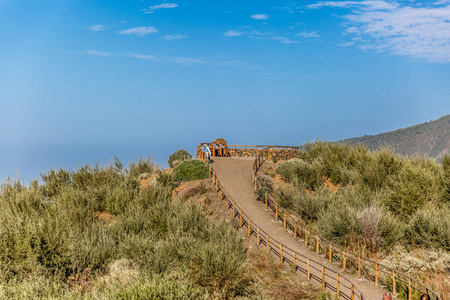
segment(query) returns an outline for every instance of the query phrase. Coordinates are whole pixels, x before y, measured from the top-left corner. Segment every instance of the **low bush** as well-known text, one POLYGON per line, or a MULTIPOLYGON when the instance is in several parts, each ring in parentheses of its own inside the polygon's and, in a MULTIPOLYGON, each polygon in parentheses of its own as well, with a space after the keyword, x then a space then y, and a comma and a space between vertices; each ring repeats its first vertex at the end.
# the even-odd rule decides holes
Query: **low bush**
MULTIPOLYGON (((247 274, 245 248, 241 238, 231 226, 225 223, 212 224, 200 206, 195 204, 188 205, 178 198, 172 200, 173 177, 169 173, 161 172, 147 159, 132 164, 125 170, 116 166, 84 166, 74 171, 59 170, 45 173, 42 186, 34 182, 28 186, 22 185, 19 180, 10 180, 1 185, 0 194, 0 299, 133 299, 141 298, 160 299, 196 299, 216 297, 227 298, 236 295, 253 295, 258 293, 256 287, 248 289, 248 285, 253 285, 247 274), (129 276, 113 276, 110 266, 119 261, 123 261, 132 268, 126 271, 129 276), (148 188, 140 188, 138 182, 140 174, 159 173, 148 188)), ((202 176, 208 176, 208 166, 198 161, 186 161, 188 174, 195 173, 197 163, 201 163, 202 176), (190 162, 194 162, 194 168, 189 167, 190 162)))
POLYGON ((256 179, 259 186, 264 187, 268 187, 271 191, 274 185, 274 184, 272 180, 269 176, 261 174, 258 174, 256 179))
POLYGON ((442 249, 450 252, 450 206, 446 205, 442 207, 432 203, 430 203, 417 211, 412 217, 405 232, 407 239, 411 241, 412 243, 429 248, 442 249))
POLYGON ((405 161, 403 168, 396 174, 389 177, 385 188, 389 195, 384 199, 383 204, 392 212, 402 220, 408 222, 417 209, 429 202, 439 202, 443 194, 442 185, 443 171, 441 166, 429 159, 417 157, 405 161))
POLYGON ((308 163, 303 160, 299 159, 293 159, 279 165, 276 170, 277 173, 291 181, 295 181, 303 183, 305 187, 311 190, 315 190, 322 185, 322 171, 318 162, 308 163))
POLYGON ((192 155, 190 154, 185 150, 180 149, 169 156, 168 163, 169 167, 172 168, 176 167, 179 164, 183 161, 186 160, 192 159, 192 155))
POLYGON ((141 280, 141 281, 112 293, 110 299, 120 300, 139 299, 165 299, 169 300, 186 299, 206 299, 208 298, 202 289, 197 286, 187 283, 185 283, 174 277, 167 275, 156 275, 141 280))
POLYGON ((174 169, 173 174, 174 180, 181 182, 182 181, 188 181, 195 180, 204 179, 209 177, 209 165, 199 160, 184 160, 174 169))
POLYGON ((270 188, 266 187, 259 187, 255 192, 256 195, 258 195, 258 199, 262 201, 265 201, 265 193, 270 194, 271 190, 270 188))

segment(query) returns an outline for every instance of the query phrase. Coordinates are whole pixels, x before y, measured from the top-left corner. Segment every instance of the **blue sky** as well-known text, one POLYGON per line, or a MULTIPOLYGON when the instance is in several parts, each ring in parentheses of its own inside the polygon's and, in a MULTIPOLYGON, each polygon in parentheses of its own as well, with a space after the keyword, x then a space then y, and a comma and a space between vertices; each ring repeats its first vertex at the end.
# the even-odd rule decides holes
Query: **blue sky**
POLYGON ((18 175, 26 182, 51 168, 74 168, 78 165, 109 162, 116 154, 124 163, 151 155, 156 163, 165 166, 169 155, 181 147, 193 153, 197 144, 221 137, 235 144, 267 144, 298 145, 317 138, 335 140, 389 131, 436 119, 450 112, 450 1, 224 1, 44 0, 0 0, 0 180, 18 175))

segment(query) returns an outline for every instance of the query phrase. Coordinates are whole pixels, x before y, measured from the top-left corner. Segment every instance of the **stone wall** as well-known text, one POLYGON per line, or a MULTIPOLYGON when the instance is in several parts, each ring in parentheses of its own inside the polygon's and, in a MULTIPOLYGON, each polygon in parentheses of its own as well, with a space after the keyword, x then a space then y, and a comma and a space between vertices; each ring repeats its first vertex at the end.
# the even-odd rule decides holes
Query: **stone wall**
MULTIPOLYGON (((299 150, 289 149, 268 149, 266 155, 266 159, 271 160, 285 160, 295 158, 299 156, 299 150)), ((239 149, 229 148, 229 153, 230 151, 231 156, 244 157, 255 157, 264 149, 247 148, 249 149, 239 149)))

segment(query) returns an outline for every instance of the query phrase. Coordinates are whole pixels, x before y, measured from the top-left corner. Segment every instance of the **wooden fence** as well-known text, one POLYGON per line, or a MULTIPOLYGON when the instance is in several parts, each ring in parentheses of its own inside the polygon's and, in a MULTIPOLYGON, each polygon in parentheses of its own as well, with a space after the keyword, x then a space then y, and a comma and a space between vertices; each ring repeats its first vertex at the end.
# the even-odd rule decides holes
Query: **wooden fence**
MULTIPOLYGON (((433 300, 442 300, 436 292, 414 279, 392 268, 347 250, 339 245, 335 244, 319 235, 302 224, 296 221, 295 218, 284 209, 269 195, 265 192, 264 199, 259 199, 264 202, 266 207, 270 209, 275 215, 275 220, 279 219, 283 221, 284 228, 291 230, 294 238, 299 238, 304 240, 305 246, 312 248, 317 253, 326 255, 330 262, 339 262, 343 270, 351 269, 357 273, 359 278, 363 276, 368 279, 374 281, 377 286, 381 284, 391 287, 392 294, 396 294, 401 290, 406 290, 408 300, 412 300, 413 295, 428 293, 433 300)), ((253 166, 253 174, 252 179, 255 187, 255 191, 260 187, 257 179, 258 171, 265 160, 264 148, 256 157, 253 166)))
MULTIPOLYGON (((230 156, 245 157, 256 157, 261 151, 265 150, 265 159, 278 160, 285 160, 293 158, 298 156, 299 147, 291 146, 281 146, 259 145, 226 145, 226 152, 224 148, 224 145, 211 143, 201 143, 201 145, 207 145, 211 152, 213 157, 216 156, 224 156, 225 152, 230 156)), ((197 158, 201 158, 202 155, 201 146, 197 146, 197 158)))
MULTIPOLYGON (((346 277, 303 255, 297 253, 279 242, 264 231, 243 212, 226 190, 220 183, 214 170, 210 164, 210 169, 209 174, 213 181, 216 192, 220 193, 220 199, 226 202, 227 210, 232 210, 232 218, 239 218, 239 226, 242 228, 247 228, 247 237, 256 237, 256 244, 265 247, 270 252, 279 257, 281 264, 285 263, 289 264, 294 272, 304 274, 307 281, 316 281, 322 286, 322 290, 328 290, 335 293, 339 299, 353 300, 357 299, 361 300, 365 299, 363 293, 350 282, 346 277)), ((206 162, 206 157, 201 158, 206 162)))

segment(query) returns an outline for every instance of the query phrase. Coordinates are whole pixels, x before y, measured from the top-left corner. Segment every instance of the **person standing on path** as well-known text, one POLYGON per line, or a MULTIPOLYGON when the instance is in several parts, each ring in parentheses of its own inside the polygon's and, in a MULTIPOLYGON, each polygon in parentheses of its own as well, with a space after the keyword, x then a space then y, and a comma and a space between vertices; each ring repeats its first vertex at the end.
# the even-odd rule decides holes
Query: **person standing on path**
POLYGON ((387 292, 383 294, 383 296, 382 300, 392 300, 392 296, 391 293, 387 292))

